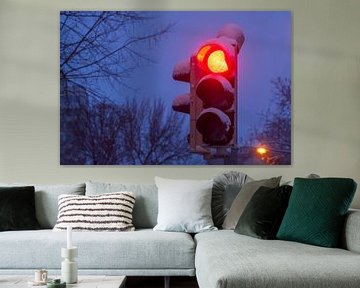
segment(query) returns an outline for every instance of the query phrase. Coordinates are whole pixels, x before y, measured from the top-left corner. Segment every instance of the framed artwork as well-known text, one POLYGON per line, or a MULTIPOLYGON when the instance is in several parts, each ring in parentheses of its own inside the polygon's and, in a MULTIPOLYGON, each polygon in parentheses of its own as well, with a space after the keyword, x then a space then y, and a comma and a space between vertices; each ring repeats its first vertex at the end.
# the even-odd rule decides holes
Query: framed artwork
POLYGON ((60 11, 60 165, 290 165, 292 157, 291 132, 291 65, 292 37, 291 12, 286 11, 73 11, 60 11))

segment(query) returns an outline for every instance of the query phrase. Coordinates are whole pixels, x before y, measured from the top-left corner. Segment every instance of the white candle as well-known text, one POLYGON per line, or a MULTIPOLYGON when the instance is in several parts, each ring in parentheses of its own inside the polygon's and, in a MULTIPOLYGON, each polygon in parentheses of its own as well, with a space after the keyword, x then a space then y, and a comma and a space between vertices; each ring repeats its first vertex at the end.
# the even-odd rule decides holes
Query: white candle
POLYGON ((73 248, 72 247, 72 226, 68 225, 70 226, 67 226, 67 249, 73 248))

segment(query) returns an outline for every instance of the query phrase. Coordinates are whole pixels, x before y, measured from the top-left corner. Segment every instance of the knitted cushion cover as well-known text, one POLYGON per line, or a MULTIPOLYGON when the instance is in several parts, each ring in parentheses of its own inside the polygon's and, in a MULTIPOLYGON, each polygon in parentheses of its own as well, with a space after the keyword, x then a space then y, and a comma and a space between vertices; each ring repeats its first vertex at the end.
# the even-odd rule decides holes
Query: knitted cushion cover
POLYGON ((133 231, 134 227, 132 221, 132 213, 135 202, 135 198, 132 192, 125 191, 121 192, 109 193, 99 195, 87 196, 82 196, 68 195, 64 194, 59 196, 59 202, 58 200, 59 210, 58 219, 54 229, 55 231, 64 230, 70 225, 74 231, 133 231))

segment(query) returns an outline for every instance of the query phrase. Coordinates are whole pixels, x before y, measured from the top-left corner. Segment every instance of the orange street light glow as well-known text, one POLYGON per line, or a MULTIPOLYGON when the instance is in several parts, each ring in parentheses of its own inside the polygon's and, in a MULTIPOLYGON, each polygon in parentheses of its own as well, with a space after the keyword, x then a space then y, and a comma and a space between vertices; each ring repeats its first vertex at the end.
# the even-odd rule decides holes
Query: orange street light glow
POLYGON ((216 50, 210 54, 207 61, 209 70, 214 73, 223 73, 229 70, 228 66, 226 61, 224 52, 221 50, 216 50))
POLYGON ((258 147, 256 150, 258 154, 262 155, 266 154, 268 150, 264 147, 258 147))

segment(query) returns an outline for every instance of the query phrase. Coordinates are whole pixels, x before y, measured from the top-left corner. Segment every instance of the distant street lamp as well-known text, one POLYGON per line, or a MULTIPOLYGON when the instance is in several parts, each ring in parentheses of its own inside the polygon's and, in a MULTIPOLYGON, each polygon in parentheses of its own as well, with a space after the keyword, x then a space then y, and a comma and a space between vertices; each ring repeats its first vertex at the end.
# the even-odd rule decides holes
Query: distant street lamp
POLYGON ((262 155, 262 156, 268 152, 268 149, 264 148, 266 147, 261 146, 257 148, 256 151, 258 154, 262 155))

